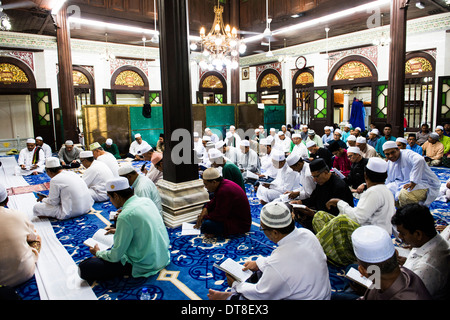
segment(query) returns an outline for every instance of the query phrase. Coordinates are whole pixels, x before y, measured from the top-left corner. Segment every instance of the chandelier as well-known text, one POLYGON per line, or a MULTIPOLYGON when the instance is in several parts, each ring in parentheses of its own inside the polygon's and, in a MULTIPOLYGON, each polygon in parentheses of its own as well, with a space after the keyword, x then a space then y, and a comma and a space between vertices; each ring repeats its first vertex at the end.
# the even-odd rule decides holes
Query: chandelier
POLYGON ((215 18, 211 29, 209 33, 205 35, 205 29, 203 26, 200 30, 200 42, 202 53, 202 58, 198 65, 203 69, 222 71, 224 66, 228 66, 236 70, 239 66, 239 54, 245 53, 246 47, 245 43, 241 43, 239 37, 238 37, 236 28, 232 28, 228 25, 224 26, 222 15, 223 13, 223 7, 218 4, 218 5, 214 7, 215 18))

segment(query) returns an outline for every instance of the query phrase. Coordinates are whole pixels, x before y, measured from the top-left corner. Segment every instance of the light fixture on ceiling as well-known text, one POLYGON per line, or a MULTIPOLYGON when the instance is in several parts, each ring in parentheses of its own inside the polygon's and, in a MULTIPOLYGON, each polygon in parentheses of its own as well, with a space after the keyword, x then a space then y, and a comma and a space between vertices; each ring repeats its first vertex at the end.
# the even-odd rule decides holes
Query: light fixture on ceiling
POLYGON ((415 5, 416 7, 420 9, 424 9, 425 7, 424 3, 420 1, 417 1, 415 5))
MULTIPOLYGON (((109 34, 105 33, 105 37, 106 49, 104 54, 102 55, 105 60, 108 61, 116 59, 114 54, 110 52, 109 48, 108 39, 108 35, 109 34)), ((145 41, 144 42, 145 44, 145 41)))
POLYGON ((215 69, 219 71, 223 69, 224 66, 229 66, 233 69, 239 68, 239 53, 244 53, 246 49, 246 45, 240 43, 240 40, 237 34, 237 29, 228 25, 225 28, 222 17, 223 11, 223 7, 220 5, 218 0, 217 6, 214 7, 215 18, 211 29, 209 33, 205 35, 205 27, 200 28, 201 45, 203 57, 199 64, 202 69, 215 69))
POLYGON ((159 32, 157 31, 156 24, 156 0, 154 0, 154 28, 155 32, 151 40, 152 43, 159 43, 159 32))
POLYGON ((9 17, 3 11, 3 7, 1 7, 2 4, 0 0, 0 30, 3 31, 8 31, 11 29, 11 25, 9 17))
MULTIPOLYGON (((384 31, 383 31, 380 38, 378 38, 373 41, 373 45, 378 46, 385 46, 389 45, 391 41, 390 37, 386 35, 384 31)), ((381 13, 381 27, 383 27, 383 21, 384 15, 385 14, 381 13)))
POLYGON ((270 28, 270 24, 272 20, 272 19, 269 18, 268 13, 268 0, 266 0, 266 28, 263 33, 264 37, 270 37, 272 36, 272 32, 270 28))

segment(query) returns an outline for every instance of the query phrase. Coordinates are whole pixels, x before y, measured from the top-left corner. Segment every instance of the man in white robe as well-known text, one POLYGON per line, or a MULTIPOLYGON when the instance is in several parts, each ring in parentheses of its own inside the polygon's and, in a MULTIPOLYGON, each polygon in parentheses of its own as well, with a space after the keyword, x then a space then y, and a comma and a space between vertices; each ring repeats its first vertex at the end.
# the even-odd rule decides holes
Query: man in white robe
POLYGON ((37 146, 41 147, 45 154, 45 158, 51 157, 52 155, 52 150, 50 146, 48 144, 44 143, 43 138, 40 136, 39 136, 35 138, 36 144, 37 146))
POLYGON ((41 148, 36 146, 36 142, 35 139, 28 139, 26 143, 27 147, 21 150, 19 154, 18 161, 19 166, 15 168, 15 175, 29 175, 33 174, 34 175, 38 174, 43 173, 45 165, 45 153, 41 148))
POLYGON ((258 155, 255 151, 250 149, 250 144, 248 140, 242 140, 240 145, 241 151, 238 161, 238 166, 243 174, 244 180, 247 178, 247 170, 255 174, 259 174, 261 167, 260 159, 258 155))
POLYGON ((80 159, 81 163, 86 169, 82 176, 83 181, 84 181, 89 189, 89 193, 95 202, 103 202, 109 200, 106 189, 106 182, 115 177, 109 167, 103 162, 94 159, 93 152, 91 151, 82 151, 80 154, 80 159))
POLYGON ((260 145, 261 149, 260 152, 265 154, 264 155, 260 157, 261 167, 261 175, 267 177, 274 178, 272 179, 276 178, 278 170, 273 166, 272 157, 271 158, 271 153, 273 149, 270 141, 271 140, 266 138, 261 140, 260 145))
POLYGON ((225 158, 237 165, 240 151, 236 148, 229 145, 226 145, 225 141, 220 140, 220 141, 215 144, 215 148, 219 150, 220 152, 224 154, 225 158))
POLYGON ((51 157, 46 160, 46 171, 51 179, 48 197, 44 197, 40 196, 33 208, 33 215, 40 217, 50 217, 62 220, 79 216, 88 213, 91 209, 94 202, 90 194, 86 184, 79 175, 71 171, 63 170, 60 162, 58 158, 51 157))
POLYGON ((292 137, 292 141, 294 144, 294 146, 291 152, 291 154, 293 153, 297 153, 303 158, 307 158, 309 157, 309 153, 305 143, 302 139, 300 134, 293 134, 292 137))
POLYGON ((400 207, 410 203, 419 203, 428 206, 439 196, 440 180, 436 175, 429 167, 426 163, 423 157, 411 150, 400 150, 395 141, 386 141, 383 146, 383 151, 388 161, 388 177, 386 180, 386 184, 393 194, 400 207))
POLYGON ((138 132, 134 137, 135 139, 130 145, 128 154, 127 155, 128 158, 132 158, 136 160, 140 160, 138 157, 137 152, 139 148, 149 144, 145 140, 144 141, 139 133, 138 132))
POLYGON ((278 198, 282 195, 287 191, 293 190, 299 188, 299 180, 298 173, 293 171, 289 166, 286 161, 284 153, 278 150, 274 150, 271 152, 272 156, 273 166, 278 169, 277 175, 275 179, 270 183, 272 184, 263 183, 258 187, 257 194, 258 198, 262 204, 266 204, 271 202, 278 198))
MULTIPOLYGON (((119 166, 116 158, 111 153, 104 150, 98 142, 96 142, 90 145, 90 151, 92 151, 95 159, 104 163, 108 166, 113 174, 114 178, 119 176, 118 172, 119 166)), ((140 149, 139 149, 135 151, 137 156, 138 155, 140 149)))
POLYGON ((219 138, 217 134, 213 133, 211 129, 210 128, 206 128, 205 131, 205 135, 210 136, 211 140, 214 144, 219 141, 219 138))
POLYGON ((293 190, 289 190, 284 193, 288 195, 289 200, 303 200, 309 198, 316 187, 316 184, 312 175, 309 167, 309 163, 305 162, 302 156, 298 153, 292 153, 287 157, 286 161, 289 167, 294 171, 298 173, 299 177, 299 187, 293 190))
POLYGON ((226 134, 226 139, 224 140, 226 145, 231 146, 237 148, 239 148, 241 140, 241 138, 237 132, 236 131, 235 126, 231 125, 228 132, 226 134))
POLYGON ((291 143, 291 139, 288 137, 286 135, 283 131, 279 131, 277 135, 278 135, 278 139, 276 141, 274 148, 275 148, 285 153, 285 154, 290 152, 291 143))

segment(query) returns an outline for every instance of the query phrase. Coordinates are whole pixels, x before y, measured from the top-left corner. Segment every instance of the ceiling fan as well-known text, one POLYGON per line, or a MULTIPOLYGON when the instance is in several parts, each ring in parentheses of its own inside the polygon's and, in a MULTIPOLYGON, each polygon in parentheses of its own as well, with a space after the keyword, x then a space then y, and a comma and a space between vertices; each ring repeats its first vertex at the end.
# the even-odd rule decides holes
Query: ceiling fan
POLYGON ((19 9, 26 8, 34 7, 37 5, 32 1, 28 1, 24 0, 24 1, 15 2, 7 4, 2 4, 2 1, 0 1, 0 12, 7 10, 19 9))

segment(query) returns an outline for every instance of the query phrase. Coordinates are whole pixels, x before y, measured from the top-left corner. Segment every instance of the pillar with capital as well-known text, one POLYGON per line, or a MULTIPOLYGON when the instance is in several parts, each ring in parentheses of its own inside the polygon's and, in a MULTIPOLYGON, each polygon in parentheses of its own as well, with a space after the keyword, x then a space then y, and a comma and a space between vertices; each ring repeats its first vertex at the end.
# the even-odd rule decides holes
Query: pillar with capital
POLYGON ((343 122, 346 123, 349 121, 350 115, 350 94, 352 94, 354 92, 350 90, 343 90, 343 94, 344 98, 343 103, 343 122))

